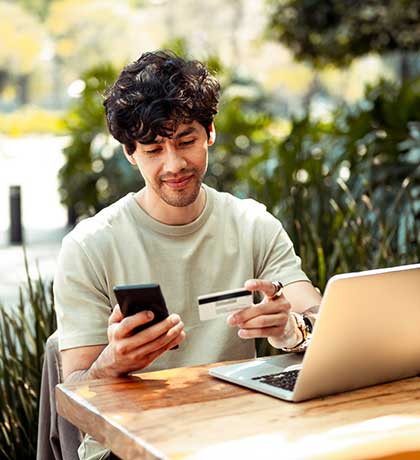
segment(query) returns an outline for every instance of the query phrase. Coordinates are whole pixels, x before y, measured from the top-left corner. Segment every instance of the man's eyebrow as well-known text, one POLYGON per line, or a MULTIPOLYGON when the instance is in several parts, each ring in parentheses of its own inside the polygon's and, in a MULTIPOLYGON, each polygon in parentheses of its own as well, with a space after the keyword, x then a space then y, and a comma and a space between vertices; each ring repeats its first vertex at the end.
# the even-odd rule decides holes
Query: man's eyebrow
POLYGON ((146 142, 138 142, 142 145, 148 146, 153 145, 159 145, 164 143, 164 141, 162 137, 160 140, 156 139, 146 142))
POLYGON ((194 133, 197 132, 197 128, 190 126, 181 132, 175 135, 174 139, 178 139, 182 137, 190 134, 194 132, 194 133))
POLYGON ((142 143, 142 145, 148 145, 146 146, 153 145, 159 144, 157 145, 163 144, 163 140, 158 141, 156 140, 152 140, 154 141, 146 142, 142 143))
MULTIPOLYGON (((174 139, 178 139, 184 136, 188 135, 192 133, 196 133, 198 131, 197 128, 193 127, 189 127, 174 136, 174 139)), ((155 140, 145 143, 142 144, 144 145, 159 145, 164 143, 163 139, 159 140, 155 140)))

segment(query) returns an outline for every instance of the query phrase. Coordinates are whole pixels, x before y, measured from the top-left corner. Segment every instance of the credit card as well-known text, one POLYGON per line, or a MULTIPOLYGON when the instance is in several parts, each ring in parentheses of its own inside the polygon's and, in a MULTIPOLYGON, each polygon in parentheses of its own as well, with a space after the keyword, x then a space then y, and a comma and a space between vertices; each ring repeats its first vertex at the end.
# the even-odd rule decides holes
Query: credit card
POLYGON ((252 292, 242 288, 224 291, 198 296, 198 303, 200 320, 205 321, 217 318, 226 314, 252 306, 253 304, 252 292))

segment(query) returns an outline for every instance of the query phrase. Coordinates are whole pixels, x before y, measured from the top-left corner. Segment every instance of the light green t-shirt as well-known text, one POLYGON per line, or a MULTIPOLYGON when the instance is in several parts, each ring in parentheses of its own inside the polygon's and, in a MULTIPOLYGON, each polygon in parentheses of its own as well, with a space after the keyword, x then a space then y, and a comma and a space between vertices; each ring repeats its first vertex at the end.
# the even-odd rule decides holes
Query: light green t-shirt
POLYGON ((251 199, 239 199, 227 193, 221 193, 203 184, 206 194, 206 205, 200 216, 190 224, 177 226, 167 225, 152 219, 138 204, 132 192, 91 218, 85 219, 64 238, 54 284, 54 293, 58 324, 60 350, 84 346, 107 344, 107 322, 113 306, 117 303, 112 290, 114 285, 154 283, 160 284, 169 311, 180 315, 185 325, 186 338, 176 350, 168 351, 154 362, 146 371, 202 364, 227 360, 244 359, 255 356, 255 341, 238 338, 237 328, 227 326, 226 317, 204 322, 199 321, 197 299, 199 295, 242 287, 246 279, 255 278, 280 281, 285 284, 308 279, 301 269, 300 259, 295 254, 292 243, 279 221, 266 211, 264 206, 251 199))
POLYGON ((132 192, 91 218, 85 219, 64 238, 54 284, 54 291, 58 322, 60 350, 83 346, 107 344, 107 322, 113 306, 117 303, 112 290, 114 285, 154 283, 160 284, 169 311, 180 315, 184 323, 187 337, 178 349, 166 353, 151 365, 148 371, 228 360, 248 358, 254 356, 254 341, 239 339, 236 328, 227 327, 225 318, 203 322, 199 320, 197 299, 199 295, 242 287, 246 279, 255 278, 280 281, 284 284, 308 279, 301 269, 300 260, 294 252, 292 243, 279 221, 266 211, 264 206, 251 199, 241 200, 227 193, 221 193, 205 185, 206 205, 200 216, 190 224, 177 226, 167 225, 154 220, 138 204, 132 192))

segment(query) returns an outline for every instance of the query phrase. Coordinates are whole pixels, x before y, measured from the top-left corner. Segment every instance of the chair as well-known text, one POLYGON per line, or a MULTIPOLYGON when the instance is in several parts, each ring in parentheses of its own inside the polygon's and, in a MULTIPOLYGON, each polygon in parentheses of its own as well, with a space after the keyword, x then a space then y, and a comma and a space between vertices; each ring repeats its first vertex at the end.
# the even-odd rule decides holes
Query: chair
POLYGON ((78 460, 77 450, 81 441, 81 435, 79 430, 65 419, 58 415, 56 411, 55 390, 56 385, 62 382, 62 373, 60 355, 58 347, 58 335, 56 331, 48 339, 46 343, 42 375, 40 394, 39 419, 37 443, 37 460, 78 460))

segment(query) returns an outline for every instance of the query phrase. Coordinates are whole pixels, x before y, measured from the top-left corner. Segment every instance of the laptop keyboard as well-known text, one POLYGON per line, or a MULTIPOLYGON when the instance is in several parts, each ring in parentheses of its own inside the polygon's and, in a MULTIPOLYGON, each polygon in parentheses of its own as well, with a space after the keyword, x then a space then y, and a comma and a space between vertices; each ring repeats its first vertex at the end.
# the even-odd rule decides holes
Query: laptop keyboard
POLYGON ((271 374, 255 377, 251 380, 257 380, 263 383, 284 389, 292 391, 295 385, 299 372, 299 370, 293 370, 291 371, 284 371, 279 373, 271 374))

